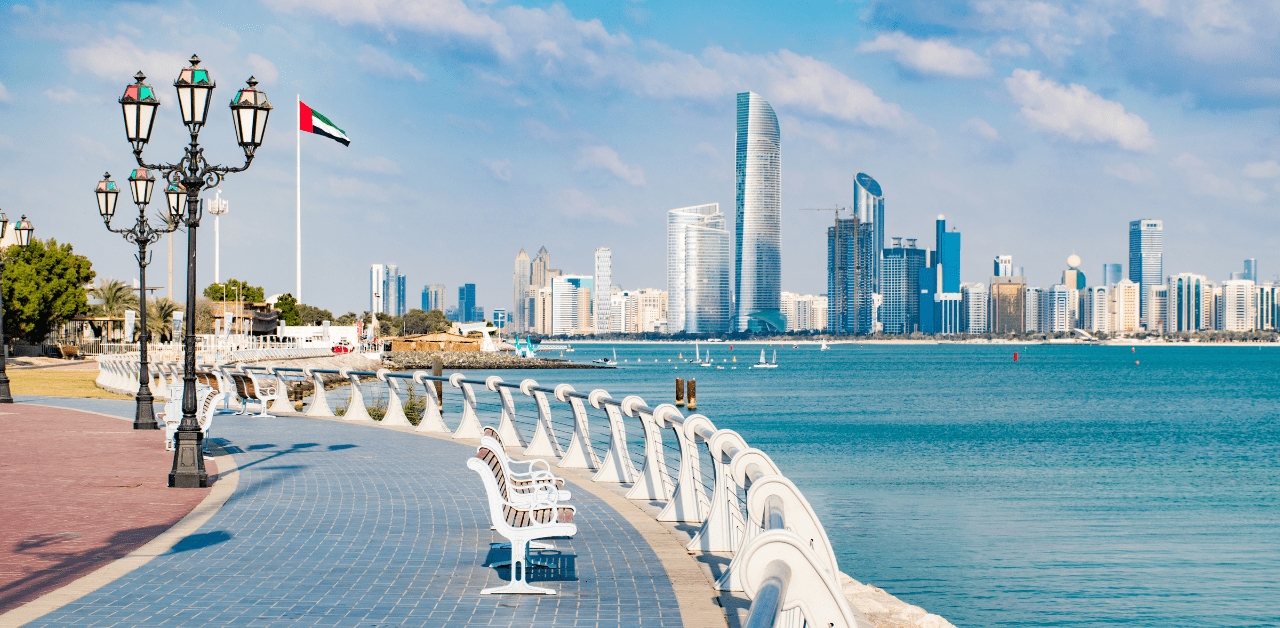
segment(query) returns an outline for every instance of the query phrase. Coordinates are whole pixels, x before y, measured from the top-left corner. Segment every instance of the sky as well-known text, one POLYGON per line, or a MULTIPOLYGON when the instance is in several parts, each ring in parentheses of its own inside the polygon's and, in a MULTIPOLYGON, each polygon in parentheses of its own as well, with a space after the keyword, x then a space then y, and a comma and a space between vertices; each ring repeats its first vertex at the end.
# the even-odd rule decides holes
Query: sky
MULTIPOLYGON (((446 284, 451 304, 461 283, 474 283, 485 311, 511 306, 513 259, 546 245, 554 268, 590 275, 595 247, 612 248, 614 283, 628 289, 665 288, 665 213, 672 208, 715 202, 733 217, 736 92, 753 90, 773 105, 782 130, 783 290, 820 294, 826 291, 825 231, 833 215, 800 209, 851 205, 853 176, 861 170, 878 179, 885 193, 885 237, 915 237, 928 247, 938 213, 962 233, 962 281, 987 281, 995 255, 1010 254, 1035 286, 1056 284, 1074 252, 1092 284, 1106 262, 1128 264, 1128 222, 1145 217, 1164 220, 1165 273, 1195 272, 1220 282, 1254 256, 1265 280, 1280 275, 1280 133, 1278 129, 1280 2, 1219 0, 1077 0, 910 0, 821 3, 632 1, 583 3, 440 0, 229 0, 217 3, 43 2, 0 5, 0 210, 32 219, 38 237, 72 243, 104 278, 136 278, 132 246, 102 226, 91 189, 106 170, 122 181, 133 166, 117 100, 135 72, 142 70, 163 99, 146 160, 175 162, 186 139, 171 85, 188 56, 198 54, 219 85, 201 143, 211 163, 242 165, 225 104, 251 74, 275 104, 264 144, 248 171, 227 176, 221 190, 230 210, 221 220, 221 279, 241 278, 272 293, 294 292, 296 97, 326 116, 352 139, 349 148, 314 134, 301 138, 303 302, 341 313, 368 309, 369 265, 395 262, 406 275, 411 308, 425 284, 446 284)), ((200 290, 213 279, 213 222, 207 214, 198 234, 200 290)), ((163 286, 168 259, 162 242, 149 269, 149 284, 163 286)), ((175 283, 184 287, 185 236, 175 240, 175 283)), ((137 210, 122 196, 115 227, 137 210)))

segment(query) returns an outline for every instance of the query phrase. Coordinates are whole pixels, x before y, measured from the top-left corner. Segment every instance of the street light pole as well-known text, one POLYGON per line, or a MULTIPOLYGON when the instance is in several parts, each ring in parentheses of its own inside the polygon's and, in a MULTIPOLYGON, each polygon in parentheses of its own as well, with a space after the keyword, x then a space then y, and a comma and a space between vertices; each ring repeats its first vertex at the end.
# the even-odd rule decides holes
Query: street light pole
POLYGON ((136 405, 133 429, 138 430, 161 429, 154 415, 153 403, 154 399, 150 386, 148 351, 149 334, 147 322, 148 316, 146 294, 146 268, 151 260, 147 248, 152 243, 158 241, 163 234, 176 230, 176 224, 167 225, 166 229, 152 228, 146 216, 146 209, 153 191, 156 178, 146 167, 133 170, 129 180, 133 199, 139 210, 139 215, 134 227, 127 229, 113 229, 110 223, 113 216, 119 191, 115 182, 111 180, 109 173, 104 174, 104 179, 98 183, 95 193, 97 197, 100 214, 108 231, 120 234, 128 241, 138 245, 138 251, 135 255, 139 267, 140 299, 139 387, 136 396, 136 405))
POLYGON ((201 214, 199 195, 203 189, 216 187, 226 174, 245 171, 251 164, 255 151, 262 143, 271 107, 264 92, 256 89, 257 81, 251 77, 232 100, 230 105, 238 143, 246 156, 242 167, 217 166, 207 163, 197 138, 206 121, 212 90, 217 86, 205 68, 200 67, 200 59, 194 55, 174 83, 183 120, 188 129, 190 141, 181 160, 175 164, 149 165, 143 161, 142 152, 149 140, 159 100, 141 72, 135 75, 136 83, 128 85, 121 100, 127 136, 139 167, 161 171, 170 185, 169 199, 172 223, 182 222, 187 226, 188 240, 187 296, 185 323, 182 419, 175 435, 175 450, 168 486, 183 488, 205 487, 209 484, 202 453, 203 436, 196 418, 196 303, 197 235, 201 214), (185 209, 181 201, 185 194, 185 209))
MULTIPOLYGON (((0 403, 13 403, 6 371, 6 365, 8 353, 8 344, 4 334, 3 321, 3 305, 0 303, 0 403)), ((17 245, 25 248, 29 242, 32 233, 33 227, 24 214, 15 228, 15 233, 17 241, 17 245)), ((9 221, 3 212, 0 212, 0 240, 3 239, 9 221)), ((0 295, 3 294, 4 251, 0 249, 0 295)))

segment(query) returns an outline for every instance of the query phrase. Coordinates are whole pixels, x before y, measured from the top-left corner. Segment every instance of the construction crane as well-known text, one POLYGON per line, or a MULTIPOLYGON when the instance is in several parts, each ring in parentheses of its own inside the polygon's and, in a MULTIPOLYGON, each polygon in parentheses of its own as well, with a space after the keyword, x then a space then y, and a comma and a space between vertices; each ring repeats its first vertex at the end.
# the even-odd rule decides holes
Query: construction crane
POLYGON ((801 211, 835 211, 834 230, 834 244, 829 248, 830 256, 828 262, 829 283, 828 290, 829 307, 828 312, 828 329, 836 333, 848 332, 854 322, 849 319, 849 303, 856 302, 854 293, 858 290, 857 278, 861 272, 857 262, 858 257, 856 232, 858 223, 852 207, 842 207, 837 204, 830 208, 800 208, 801 211), (848 240, 842 232, 845 228, 842 224, 853 220, 853 237, 848 240), (849 211, 851 217, 842 221, 839 215, 840 211, 849 211), (851 251, 845 246, 840 245, 847 241, 852 243, 851 251), (849 272, 853 273, 854 282, 849 281, 849 272), (832 319, 836 321, 835 325, 829 324, 832 319), (849 256, 854 263, 850 264, 849 256))

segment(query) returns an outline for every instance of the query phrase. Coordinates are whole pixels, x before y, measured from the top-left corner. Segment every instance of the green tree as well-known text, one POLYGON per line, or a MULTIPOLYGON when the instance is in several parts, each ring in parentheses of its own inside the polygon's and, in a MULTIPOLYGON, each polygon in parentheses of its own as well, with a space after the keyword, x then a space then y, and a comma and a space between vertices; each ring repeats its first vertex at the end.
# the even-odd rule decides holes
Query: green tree
POLYGON ((447 332, 451 328, 452 323, 440 309, 434 309, 425 313, 426 325, 426 331, 422 333, 434 333, 447 332))
POLYGON ((102 301, 102 303, 92 307, 91 312, 98 315, 119 317, 124 315, 125 311, 129 309, 137 310, 138 297, 131 287, 122 281, 114 279, 100 279, 98 285, 88 290, 88 295, 102 301))
POLYGON ((0 253, 13 256, 5 264, 3 279, 3 293, 0 297, 3 301, 5 333, 35 343, 42 341, 52 329, 78 314, 87 313, 88 309, 85 285, 91 282, 95 275, 91 263, 86 257, 74 254, 71 244, 60 245, 53 239, 42 241, 33 239, 27 247, 12 247, 0 253))
POLYGON ((358 316, 353 312, 349 312, 337 318, 334 322, 335 325, 344 326, 350 326, 355 325, 358 316))
POLYGON ((318 325, 326 321, 335 321, 334 316, 330 311, 304 304, 298 303, 297 307, 302 324, 307 325, 318 325))
POLYGON ((172 326, 174 313, 183 309, 180 305, 168 298, 152 299, 148 304, 148 329, 153 340, 164 341, 172 340, 172 326))
POLYGON ((285 293, 278 298, 275 304, 275 309, 280 312, 280 317, 284 322, 285 325, 292 326, 302 325, 302 319, 295 299, 291 293, 285 293))
POLYGON ((213 301, 228 301, 263 302, 265 298, 263 288, 259 286, 250 286, 245 282, 233 278, 224 283, 214 283, 207 287, 203 295, 213 301))

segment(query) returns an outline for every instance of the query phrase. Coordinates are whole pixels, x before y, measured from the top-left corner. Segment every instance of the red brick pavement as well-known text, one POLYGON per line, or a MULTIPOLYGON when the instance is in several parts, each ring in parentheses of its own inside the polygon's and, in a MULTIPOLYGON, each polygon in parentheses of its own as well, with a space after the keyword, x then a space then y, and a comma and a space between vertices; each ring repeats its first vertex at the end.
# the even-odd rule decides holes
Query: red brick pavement
MULTIPOLYGON (((172 453, 163 450, 163 431, 132 431, 132 422, 80 411, 23 404, 0 406, 0 614, 72 581, 136 549, 179 521, 207 495, 210 489, 168 489, 167 473, 172 463, 172 453)), ((217 469, 210 460, 206 462, 212 482, 217 469)))

